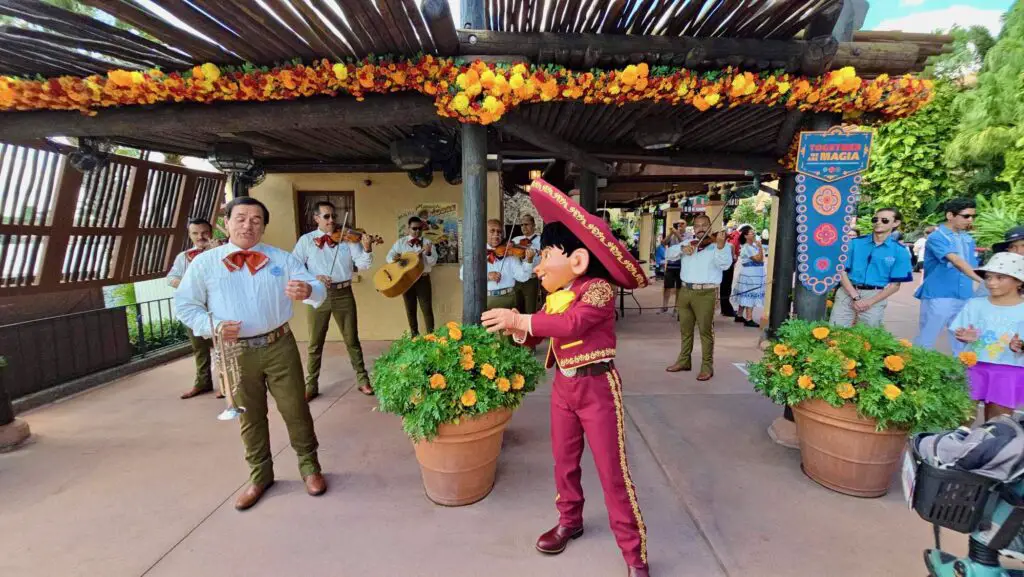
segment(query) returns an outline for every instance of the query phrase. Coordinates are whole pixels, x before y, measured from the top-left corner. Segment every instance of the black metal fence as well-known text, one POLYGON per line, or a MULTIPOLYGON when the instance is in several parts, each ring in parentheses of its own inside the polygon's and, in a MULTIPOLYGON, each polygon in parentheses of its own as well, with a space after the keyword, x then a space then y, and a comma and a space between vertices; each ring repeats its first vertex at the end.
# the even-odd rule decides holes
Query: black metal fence
POLYGON ((188 335, 183 325, 174 317, 172 299, 166 298, 146 302, 57 316, 21 323, 0 326, 0 356, 6 357, 7 366, 2 373, 3 385, 13 400, 92 373, 119 365, 165 347, 187 342, 188 335))

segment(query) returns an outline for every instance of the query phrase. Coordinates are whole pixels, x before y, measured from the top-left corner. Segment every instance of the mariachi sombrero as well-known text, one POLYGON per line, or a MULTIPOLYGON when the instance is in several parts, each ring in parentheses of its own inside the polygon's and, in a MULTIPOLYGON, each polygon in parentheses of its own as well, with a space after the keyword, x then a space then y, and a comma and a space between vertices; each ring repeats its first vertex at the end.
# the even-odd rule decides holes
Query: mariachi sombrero
POLYGON ((609 226, 604 220, 589 213, 568 196, 542 179, 535 179, 530 187, 529 193, 533 203, 544 222, 560 222, 569 228, 601 262, 609 272, 614 283, 627 289, 632 289, 647 286, 648 280, 641 266, 622 243, 615 238, 609 226))

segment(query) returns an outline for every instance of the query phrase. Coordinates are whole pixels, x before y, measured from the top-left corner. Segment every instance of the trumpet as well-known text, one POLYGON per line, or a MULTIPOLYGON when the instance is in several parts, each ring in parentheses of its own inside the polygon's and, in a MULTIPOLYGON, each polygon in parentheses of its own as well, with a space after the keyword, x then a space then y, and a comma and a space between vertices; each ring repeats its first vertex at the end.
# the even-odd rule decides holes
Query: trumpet
POLYGON ((238 363, 238 358, 241 352, 241 348, 238 342, 225 343, 222 337, 217 333, 212 313, 207 313, 212 333, 214 359, 216 364, 220 388, 227 401, 227 408, 218 415, 218 419, 224 421, 232 420, 239 417, 242 413, 247 412, 245 408, 236 404, 234 396, 237 392, 237 388, 240 381, 240 367, 238 363))

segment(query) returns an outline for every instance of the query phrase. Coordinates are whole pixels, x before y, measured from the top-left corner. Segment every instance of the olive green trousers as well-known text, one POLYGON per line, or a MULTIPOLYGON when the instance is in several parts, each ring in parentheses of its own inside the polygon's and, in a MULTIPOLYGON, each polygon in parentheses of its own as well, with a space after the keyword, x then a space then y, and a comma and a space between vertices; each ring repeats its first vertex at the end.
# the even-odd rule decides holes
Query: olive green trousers
POLYGON ((539 288, 539 281, 535 276, 529 280, 515 285, 516 305, 517 310, 525 314, 533 314, 538 310, 539 288))
POLYGON ((694 329, 696 324, 700 336, 702 347, 702 357, 701 372, 713 373, 714 330, 713 325, 716 303, 716 289, 691 290, 684 286, 678 289, 676 299, 681 337, 681 348, 677 362, 687 368, 691 367, 691 356, 694 343, 694 329))
POLYGON ((311 310, 309 317, 309 339, 307 353, 307 374, 305 384, 305 390, 310 393, 318 393, 323 349, 332 315, 338 325, 347 348, 351 364, 360 385, 370 384, 370 380, 366 369, 361 345, 358 334, 357 307, 351 287, 340 289, 328 289, 328 296, 320 306, 311 310))
POLYGON ((186 327, 186 331, 188 335, 191 345, 196 368, 196 375, 194 385, 196 389, 207 391, 213 390, 211 356, 212 340, 200 337, 196 337, 192 331, 186 327))

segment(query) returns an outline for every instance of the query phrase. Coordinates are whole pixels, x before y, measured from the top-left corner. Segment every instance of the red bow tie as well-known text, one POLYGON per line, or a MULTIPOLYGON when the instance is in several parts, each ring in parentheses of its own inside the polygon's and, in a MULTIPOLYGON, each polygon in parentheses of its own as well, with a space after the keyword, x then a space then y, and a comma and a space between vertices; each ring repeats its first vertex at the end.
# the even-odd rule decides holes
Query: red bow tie
POLYGON ((414 247, 418 247, 422 246, 422 239, 418 238, 410 238, 409 243, 409 245, 414 247))
POLYGON ((487 254, 487 259, 488 263, 493 264, 498 260, 499 260, 499 258, 496 253, 493 249, 488 249, 487 254))
POLYGON ((324 234, 318 238, 314 239, 314 243, 316 244, 318 248, 323 249, 325 244, 329 247, 333 247, 337 244, 330 235, 324 234))
POLYGON ((264 267, 269 261, 269 257, 259 251, 240 250, 232 253, 223 259, 225 266, 232 272, 239 270, 244 266, 247 267, 250 273, 254 274, 264 267))
POLYGON ((191 262, 194 258, 203 252, 203 249, 198 248, 194 248, 187 251, 185 255, 187 262, 191 262))

